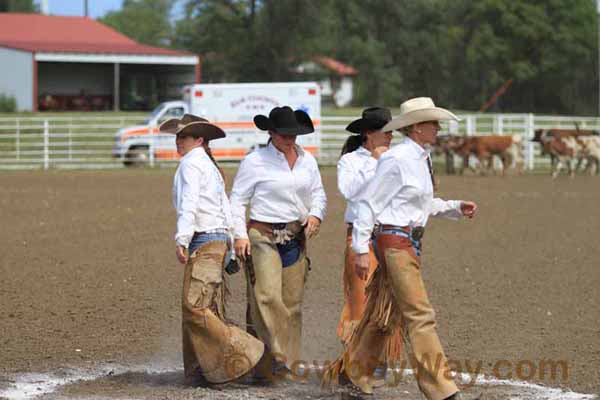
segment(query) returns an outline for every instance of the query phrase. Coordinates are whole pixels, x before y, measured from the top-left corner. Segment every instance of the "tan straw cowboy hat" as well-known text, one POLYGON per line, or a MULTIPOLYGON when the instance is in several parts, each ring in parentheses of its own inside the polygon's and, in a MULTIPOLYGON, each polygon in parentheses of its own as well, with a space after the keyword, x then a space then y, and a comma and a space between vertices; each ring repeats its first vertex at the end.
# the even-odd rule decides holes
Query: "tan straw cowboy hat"
POLYGON ((169 133, 181 136, 188 136, 203 137, 206 142, 214 139, 223 138, 226 136, 225 132, 220 128, 212 124, 208 120, 191 114, 185 114, 181 119, 173 118, 166 121, 160 125, 159 130, 160 132, 169 133))
POLYGON ((432 99, 428 97, 418 97, 403 102, 400 107, 400 115, 389 122, 381 129, 385 132, 388 131, 396 130, 418 123, 428 121, 451 120, 460 120, 457 116, 444 108, 436 107, 432 99))

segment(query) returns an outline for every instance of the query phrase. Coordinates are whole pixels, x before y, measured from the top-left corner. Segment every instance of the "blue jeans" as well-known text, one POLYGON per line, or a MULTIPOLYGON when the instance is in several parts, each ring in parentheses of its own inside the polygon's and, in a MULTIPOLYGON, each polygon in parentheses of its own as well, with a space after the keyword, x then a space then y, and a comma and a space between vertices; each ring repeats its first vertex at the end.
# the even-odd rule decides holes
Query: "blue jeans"
MULTIPOLYGON (((276 243, 276 247, 281 259, 282 263, 282 267, 285 268, 294 264, 300 258, 301 252, 300 240, 296 236, 294 238, 284 243, 276 243)), ((288 223, 272 223, 273 231, 278 230, 285 230, 288 223)))
MULTIPOLYGON (((213 241, 222 241, 229 244, 229 235, 225 233, 203 233, 201 234, 195 233, 188 247, 188 254, 191 256, 195 250, 206 243, 213 241)), ((230 249, 226 257, 225 262, 226 266, 233 256, 233 249, 230 249)))
POLYGON ((281 258, 282 263, 282 267, 285 268, 292 265, 298 261, 301 255, 301 250, 300 241, 297 239, 293 239, 284 244, 276 244, 277 249, 281 258))

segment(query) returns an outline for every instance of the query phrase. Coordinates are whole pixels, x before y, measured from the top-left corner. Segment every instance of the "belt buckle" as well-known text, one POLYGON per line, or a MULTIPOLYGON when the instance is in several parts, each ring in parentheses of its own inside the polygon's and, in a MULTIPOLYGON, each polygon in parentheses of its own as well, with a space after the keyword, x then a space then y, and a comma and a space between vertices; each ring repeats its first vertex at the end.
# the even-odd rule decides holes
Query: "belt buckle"
POLYGON ((424 230, 425 230, 423 226, 419 226, 415 227, 412 227, 410 233, 411 239, 415 240, 416 241, 420 241, 422 238, 424 234, 424 230))

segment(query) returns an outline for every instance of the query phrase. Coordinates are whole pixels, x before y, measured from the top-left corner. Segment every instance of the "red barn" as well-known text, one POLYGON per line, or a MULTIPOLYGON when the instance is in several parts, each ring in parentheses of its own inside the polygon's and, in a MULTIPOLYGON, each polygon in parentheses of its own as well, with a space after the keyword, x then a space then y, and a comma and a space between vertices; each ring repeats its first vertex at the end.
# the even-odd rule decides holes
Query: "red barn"
POLYGON ((200 81, 200 64, 197 55, 186 52, 144 45, 139 43, 95 20, 85 17, 54 16, 35 14, 0 13, 0 94, 15 96, 18 110, 34 111, 45 109, 75 109, 79 110, 126 109, 148 109, 160 101, 180 97, 180 88, 186 84, 200 81))

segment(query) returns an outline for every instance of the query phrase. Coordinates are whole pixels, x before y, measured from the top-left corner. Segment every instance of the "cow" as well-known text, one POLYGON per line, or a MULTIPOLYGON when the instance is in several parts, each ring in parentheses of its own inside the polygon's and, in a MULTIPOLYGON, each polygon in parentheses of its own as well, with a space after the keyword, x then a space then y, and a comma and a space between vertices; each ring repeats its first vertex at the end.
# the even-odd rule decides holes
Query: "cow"
POLYGON ((586 136, 596 136, 600 134, 600 132, 596 130, 567 129, 536 129, 534 132, 534 138, 531 140, 535 142, 540 142, 542 137, 553 137, 557 138, 586 136))
POLYGON ((434 148, 434 154, 438 156, 444 154, 445 158, 445 169, 447 174, 455 174, 454 157, 454 153, 451 148, 450 143, 457 137, 452 135, 440 135, 436 137, 436 142, 434 148))
MULTIPOLYGON (((549 155, 551 160, 551 166, 553 170, 555 169, 557 160, 556 155, 551 152, 549 147, 550 143, 553 138, 560 139, 571 137, 577 137, 596 136, 600 134, 597 130, 580 130, 577 125, 577 129, 538 129, 534 131, 534 138, 530 141, 540 143, 542 156, 549 155)), ((578 169, 581 164, 581 160, 579 160, 576 169, 578 169)), ((573 143, 570 140, 569 143, 573 143)))
POLYGON ((576 169, 573 164, 574 161, 584 156, 584 147, 581 141, 576 136, 566 136, 564 137, 552 137, 542 138, 542 142, 546 145, 544 147, 550 156, 556 160, 552 168, 552 178, 555 179, 560 173, 565 165, 571 178, 575 177, 575 171, 576 169))
POLYGON ((583 146, 583 156, 587 162, 586 165, 586 170, 589 170, 590 175, 598 174, 600 170, 600 136, 582 136, 577 138, 581 146, 583 146))
POLYGON ((524 160, 521 147, 522 139, 521 135, 506 136, 493 135, 489 136, 454 137, 446 141, 446 146, 463 159, 463 165, 460 171, 461 175, 465 168, 469 167, 469 159, 472 154, 477 158, 480 164, 480 173, 484 173, 483 167, 487 163, 487 170, 492 169, 493 156, 498 156, 502 162, 502 174, 504 175, 505 169, 514 161, 519 172, 521 172, 524 164, 524 160))
MULTIPOLYGON (((454 155, 458 156, 463 160, 463 164, 467 166, 471 148, 471 137, 451 135, 445 135, 443 136, 438 136, 437 139, 435 149, 435 154, 438 155, 445 154, 446 158, 446 169, 447 173, 454 173, 454 155)), ((464 168, 461 168, 460 173, 462 174, 464 168)))

